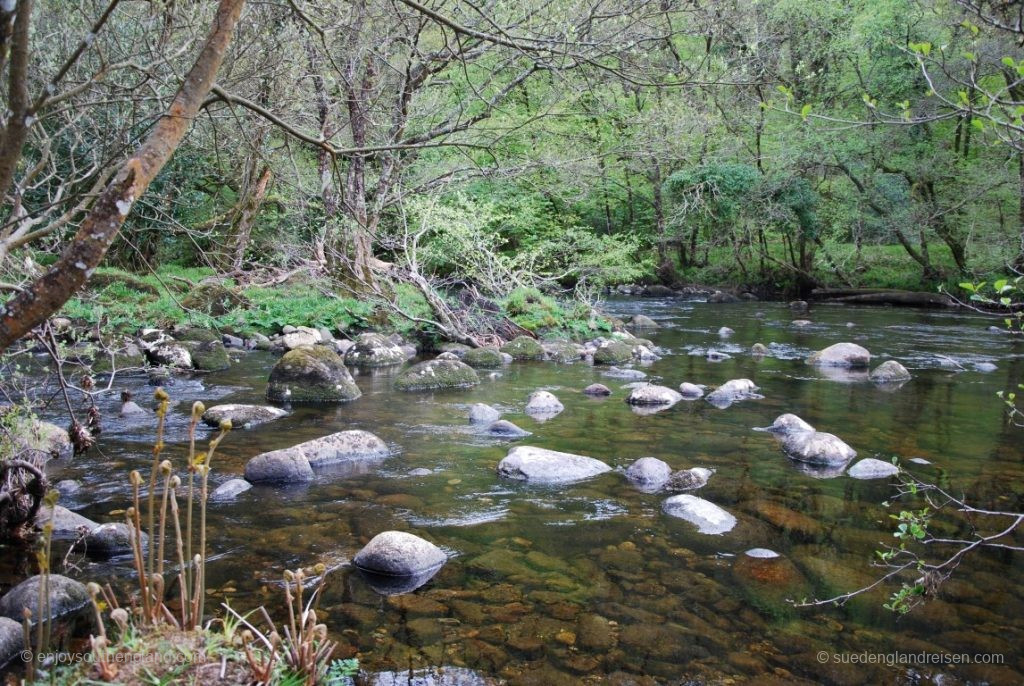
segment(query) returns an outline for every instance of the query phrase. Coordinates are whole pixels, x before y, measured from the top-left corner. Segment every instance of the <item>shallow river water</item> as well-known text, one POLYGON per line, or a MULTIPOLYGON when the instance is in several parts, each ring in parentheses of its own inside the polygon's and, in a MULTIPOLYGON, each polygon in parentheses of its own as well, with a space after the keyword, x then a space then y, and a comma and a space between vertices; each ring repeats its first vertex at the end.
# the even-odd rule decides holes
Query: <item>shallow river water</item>
MULTIPOLYGON (((881 571, 869 565, 881 542, 892 542, 893 480, 863 481, 805 473, 785 456, 770 434, 751 431, 790 411, 849 442, 861 457, 898 458, 915 474, 992 509, 1024 511, 1024 430, 1009 425, 995 393, 1024 380, 1024 342, 987 330, 992 321, 954 313, 898 309, 815 306, 809 315, 795 315, 782 303, 725 305, 646 299, 608 301, 606 308, 617 315, 648 314, 663 327, 643 334, 669 353, 644 369, 652 381, 675 387, 684 381, 713 385, 738 377, 751 378, 766 397, 718 409, 700 399, 643 417, 624 403, 626 381, 604 377, 602 367, 544 362, 514 363, 467 391, 399 394, 390 387, 396 370, 356 376, 364 396, 347 405, 293 407, 287 418, 252 429, 230 432, 213 463, 213 482, 239 476, 248 457, 344 429, 367 429, 391 444, 396 455, 364 474, 329 477, 303 487, 256 486, 232 502, 210 504, 210 583, 216 599, 241 609, 284 602, 277 583, 284 569, 324 562, 332 568, 321 603, 341 657, 357 656, 376 684, 413 683, 428 670, 445 683, 748 683, 1024 683, 1024 556, 1003 550, 978 553, 967 558, 936 598, 901 619, 883 608, 892 584, 839 607, 792 608, 787 597, 823 598, 868 584, 881 571), (735 514, 740 524, 724 536, 706 536, 660 509, 666 493, 640 493, 617 471, 569 486, 539 487, 499 479, 494 468, 512 445, 531 445, 592 456, 620 469, 642 456, 657 456, 675 469, 703 466, 716 472, 699 494, 735 514), (388 528, 409 531, 434 541, 449 554, 449 562, 429 583, 410 594, 386 598, 375 593, 347 562, 370 537, 388 528), (865 379, 823 375, 802 362, 809 352, 846 339, 869 348, 877 361, 899 359, 915 377, 898 390, 881 390, 865 379), (511 444, 474 433, 465 415, 476 402, 492 404, 534 435, 511 444), (792 563, 785 579, 756 580, 736 566, 745 550, 774 549, 792 563), (522 414, 526 398, 534 389, 549 389, 564 403, 566 411, 542 424, 522 414), (996 655, 1001 664, 893 665, 909 655, 996 655), (584 397, 580 389, 597 381, 613 389, 608 398, 584 397), (758 361, 747 352, 755 341, 770 345, 771 355, 758 361), (704 358, 708 346, 734 356, 717 364, 704 358), (726 341, 716 334, 721 325, 736 330, 726 341), (998 369, 984 374, 973 367, 991 361, 998 369), (790 323, 805 316, 814 324, 800 328, 790 323), (416 467, 431 470, 428 476, 408 476, 416 467)), ((98 450, 69 462, 53 476, 82 480, 83 490, 65 505, 101 522, 128 505, 127 472, 149 465, 153 423, 108 420, 98 450)), ((273 355, 244 352, 228 372, 175 381, 166 455, 181 466, 190 403, 262 402, 273 355)), ((80 561, 76 577, 127 577, 130 560, 80 561)), ((145 405, 150 405, 145 379, 119 379, 145 405)), ((4 585, 28 564, 4 552, 4 585)), ((969 522, 947 519, 943 532, 970 536, 969 522)), ((108 418, 117 415, 112 393, 102 405, 108 418)))

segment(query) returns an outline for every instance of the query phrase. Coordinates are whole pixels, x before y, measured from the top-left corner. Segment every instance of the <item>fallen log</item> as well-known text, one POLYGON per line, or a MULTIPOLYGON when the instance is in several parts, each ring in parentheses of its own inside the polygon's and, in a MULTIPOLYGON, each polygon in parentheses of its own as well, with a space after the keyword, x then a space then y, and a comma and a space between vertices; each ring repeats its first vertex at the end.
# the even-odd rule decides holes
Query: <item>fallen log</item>
POLYGON ((816 300, 854 304, 893 305, 891 306, 946 308, 958 307, 959 303, 947 294, 936 292, 921 292, 890 289, 832 289, 822 288, 813 290, 811 294, 812 299, 816 300))

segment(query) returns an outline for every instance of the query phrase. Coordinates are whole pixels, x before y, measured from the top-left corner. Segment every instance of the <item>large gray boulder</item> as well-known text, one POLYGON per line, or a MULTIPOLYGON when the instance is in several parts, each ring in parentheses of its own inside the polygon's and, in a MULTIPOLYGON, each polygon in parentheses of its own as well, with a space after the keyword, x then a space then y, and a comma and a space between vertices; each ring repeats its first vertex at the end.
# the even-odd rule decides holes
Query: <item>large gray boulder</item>
POLYGON ((630 321, 630 326, 639 329, 653 329, 660 328, 656 321, 645 315, 641 314, 635 314, 630 321))
POLYGON ((345 356, 346 365, 368 368, 392 366, 404 363, 407 358, 404 350, 386 337, 376 333, 363 333, 355 340, 355 345, 348 350, 345 356))
POLYGON ((281 339, 284 346, 287 350, 293 350, 298 348, 319 345, 323 340, 322 335, 316 328, 300 326, 285 332, 281 339))
POLYGON ((41 617, 42 610, 39 606, 41 575, 35 575, 21 582, 6 593, 0 600, 0 616, 9 618, 19 622, 23 620, 23 609, 30 609, 33 624, 42 619, 54 619, 80 610, 90 604, 90 596, 82 583, 62 575, 50 573, 47 578, 49 617, 41 617))
POLYGON ((683 395, 668 387, 650 384, 634 387, 625 400, 628 404, 641 406, 650 405, 671 406, 683 399, 683 395))
POLYGON ((173 341, 163 342, 146 349, 146 353, 147 357, 152 363, 178 369, 193 369, 193 362, 191 353, 183 344, 173 341))
POLYGON ((639 370, 620 368, 614 365, 609 367, 606 371, 602 372, 602 375, 607 377, 628 380, 636 380, 645 379, 648 375, 644 372, 639 370))
POLYGON ((315 471, 332 467, 332 471, 349 472, 358 472, 364 467, 389 456, 390 451, 385 443, 372 433, 360 430, 351 430, 336 433, 290 447, 261 454, 250 459, 245 466, 245 479, 252 483, 266 482, 289 483, 300 483, 315 480, 315 471))
MULTIPOLYGON (((132 539, 135 531, 125 522, 116 522, 100 524, 57 504, 53 509, 44 506, 36 513, 35 526, 40 529, 48 523, 53 523, 52 535, 55 540, 67 540, 76 542, 77 548, 82 549, 91 556, 104 557, 128 554, 132 551, 132 539)), ((143 549, 148 543, 148 535, 143 531, 140 536, 143 549)))
POLYGON ((704 391, 702 387, 689 382, 682 382, 679 387, 679 392, 684 399, 698 399, 704 395, 704 391))
POLYGON ((671 474, 671 467, 663 461, 654 457, 642 457, 633 462, 626 470, 625 474, 628 479, 645 490, 655 490, 661 487, 668 481, 671 474))
MULTIPOLYGON (((88 554, 100 557, 109 557, 130 554, 133 549, 132 543, 135 533, 135 529, 124 522, 112 522, 99 525, 89 532, 82 544, 88 554)), ((148 545, 148 535, 141 531, 140 536, 143 549, 148 545)))
POLYGON ((434 359, 416 364, 401 372, 395 380, 394 385, 397 390, 406 391, 439 390, 446 389, 467 388, 479 384, 480 380, 475 370, 462 362, 457 360, 434 359))
POLYGON ((583 389, 582 393, 589 396, 599 397, 611 395, 611 391, 607 386, 598 383, 594 383, 583 389))
POLYGON ((385 531, 373 537, 353 558, 353 564, 358 568, 378 574, 397 576, 407 576, 418 575, 428 571, 435 571, 445 564, 447 556, 439 547, 424 539, 409 533, 397 531, 385 531))
POLYGON ((871 356, 869 351, 863 347, 853 343, 843 342, 835 344, 813 354, 806 360, 808 364, 824 367, 836 367, 854 369, 865 369, 869 367, 871 356))
POLYGON ((605 342, 602 346, 598 347, 594 354, 594 363, 604 365, 618 365, 631 361, 633 357, 634 346, 632 344, 614 340, 605 342))
POLYGON ((497 469, 499 476, 521 481, 546 484, 569 483, 586 479, 610 471, 610 467, 601 461, 589 457, 528 446, 521 446, 512 449, 499 463, 497 469))
POLYGON ((670 516, 682 519, 696 526, 699 532, 703 534, 718 535, 725 533, 733 529, 737 522, 736 518, 731 514, 713 503, 693 495, 684 494, 670 497, 663 502, 663 511, 670 516))
POLYGON ((904 382, 911 379, 911 375, 907 369, 900 363, 894 360, 889 360, 877 366, 869 375, 870 380, 878 384, 895 384, 904 382))
POLYGON ((347 402, 361 397, 361 392, 342 360, 334 351, 325 346, 299 347, 288 352, 276 363, 271 372, 267 392, 268 399, 277 402, 347 402))
POLYGON ((5 617, 0 617, 0 668, 2 668, 24 649, 24 644, 23 627, 21 623, 12 619, 5 617))
POLYGON ((795 431, 784 435, 782 442, 782 448, 791 458, 814 465, 833 466, 845 464, 856 456, 856 451, 839 438, 833 434, 817 431, 795 431))
POLYGON ((247 428, 275 420, 287 415, 287 412, 279 408, 270 406, 246 404, 223 404, 208 408, 202 416, 203 422, 212 427, 218 427, 223 421, 229 420, 234 428, 247 428))
POLYGON ((542 343, 546 358, 550 361, 561 363, 569 363, 577 361, 583 358, 584 354, 584 348, 578 344, 566 341, 553 341, 542 343))

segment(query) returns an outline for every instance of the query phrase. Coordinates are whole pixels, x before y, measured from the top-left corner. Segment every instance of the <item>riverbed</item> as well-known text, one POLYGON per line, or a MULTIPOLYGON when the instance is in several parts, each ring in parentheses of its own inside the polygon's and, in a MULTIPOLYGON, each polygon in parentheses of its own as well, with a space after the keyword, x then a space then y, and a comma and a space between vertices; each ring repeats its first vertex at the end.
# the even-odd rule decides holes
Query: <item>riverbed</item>
MULTIPOLYGON (((810 473, 786 457, 770 434, 752 431, 788 411, 848 442, 861 457, 896 458, 912 473, 991 509, 1024 511, 1024 430, 1010 425, 996 392, 1024 382, 1024 342, 988 328, 994 321, 956 312, 820 305, 800 314, 779 303, 710 304, 669 299, 621 299, 604 303, 615 316, 649 315, 661 328, 639 332, 665 352, 662 359, 638 368, 652 381, 675 388, 683 381, 713 386, 735 378, 753 379, 764 396, 720 409, 702 400, 684 401, 662 412, 640 415, 624 402, 626 381, 605 376, 606 368, 579 363, 517 362, 482 376, 475 389, 433 393, 399 393, 391 387, 399 368, 355 375, 364 396, 347 405, 293 406, 285 419, 228 434, 211 465, 214 484, 239 476, 251 456, 345 429, 371 430, 391 446, 395 455, 363 473, 326 476, 301 487, 256 486, 230 502, 210 502, 210 607, 225 602, 241 610, 283 602, 278 583, 283 570, 323 562, 331 569, 320 605, 341 657, 356 656, 378 683, 406 683, 392 674, 442 669, 444 683, 724 683, 889 683, 1024 683, 1024 566, 1021 554, 999 549, 970 555, 936 597, 902 618, 881 607, 898 585, 888 585, 839 607, 793 608, 794 588, 812 600, 856 589, 883 573, 871 564, 877 550, 893 541, 894 482, 810 473), (437 543, 450 557, 438 576, 411 594, 385 598, 372 590, 348 561, 374 535, 389 528, 412 532, 437 543), (643 455, 659 457, 675 469, 705 467, 716 471, 698 495, 730 511, 740 523, 724 535, 707 535, 661 511, 667 492, 642 493, 620 471, 643 455), (529 445, 596 457, 617 470, 573 485, 541 487, 499 479, 494 467, 513 445, 529 445), (841 341, 860 343, 873 353, 873 364, 896 358, 914 377, 900 388, 881 388, 859 375, 824 373, 803 363, 811 352, 841 341), (751 581, 734 568, 750 548, 769 548, 791 561, 795 574, 780 593, 751 581), (533 435, 513 443, 481 434, 465 418, 473 403, 488 403, 533 435), (566 409, 543 423, 522 413, 528 395, 539 388, 555 393, 566 409), (1000 664, 904 664, 896 654, 999 655, 1000 664), (596 381, 613 389, 610 397, 586 397, 580 390, 596 381), (718 363, 706 359, 709 347, 732 356, 718 363), (770 348, 763 359, 748 352, 757 341, 770 348), (724 339, 717 331, 724 325, 736 332, 724 339)), ((62 504, 100 522, 128 505, 128 471, 149 468, 154 427, 152 419, 118 420, 116 392, 99 400, 106 422, 95 451, 52 467, 52 479, 77 479, 83 489, 62 504)), ((267 377, 276 357, 270 353, 231 351, 236 362, 229 371, 177 379, 167 389, 172 399, 165 456, 181 467, 192 401, 263 403, 267 377)), ((77 578, 126 578, 130 560, 74 558, 77 578)), ((27 571, 28 559, 7 547, 0 580, 6 584, 27 571)), ((117 379, 116 390, 129 389, 147 406, 153 390, 144 377, 117 379)), ((950 533, 971 536, 966 523, 950 533)))

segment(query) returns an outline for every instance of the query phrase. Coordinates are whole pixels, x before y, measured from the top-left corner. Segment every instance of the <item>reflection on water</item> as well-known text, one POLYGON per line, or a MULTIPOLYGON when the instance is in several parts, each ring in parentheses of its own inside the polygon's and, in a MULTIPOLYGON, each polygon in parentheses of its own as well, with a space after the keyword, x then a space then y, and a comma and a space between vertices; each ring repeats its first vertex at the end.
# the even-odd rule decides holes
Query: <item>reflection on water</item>
MULTIPOLYGON (((1020 554, 1004 550, 977 554, 963 564, 938 598, 898 621, 880 606, 892 589, 880 589, 838 608, 793 609, 787 598, 842 593, 873 579, 872 552, 891 537, 889 480, 864 481, 814 472, 784 456, 772 434, 750 431, 789 411, 843 439, 863 457, 900 458, 915 472, 998 510, 1024 510, 1024 433, 1007 425, 994 392, 1023 381, 1024 345, 985 329, 990 322, 953 313, 829 306, 794 315, 782 304, 757 303, 716 306, 667 300, 625 300, 608 303, 619 316, 646 313, 663 326, 642 334, 670 354, 644 368, 649 382, 677 388, 681 381, 714 386, 734 378, 750 378, 764 395, 720 410, 705 401, 683 402, 651 415, 636 414, 623 400, 628 393, 606 370, 578 364, 516 363, 472 390, 445 393, 395 394, 389 387, 396 370, 355 376, 365 396, 342 406, 294 407, 285 419, 229 435, 212 466, 216 483, 241 475, 247 457, 341 430, 365 429, 380 435, 397 453, 363 474, 321 475, 316 483, 286 488, 256 485, 233 502, 211 502, 211 584, 239 608, 280 601, 266 583, 279 581, 283 569, 323 561, 333 568, 322 602, 342 658, 358 654, 363 667, 380 673, 373 683, 578 683, 584 676, 613 675, 612 683, 713 682, 772 677, 780 682, 871 683, 914 681, 1024 683, 1024 582, 1020 554), (430 581, 410 594, 382 597, 347 562, 370 538, 387 528, 414 532, 442 546, 451 559, 430 581), (661 511, 667 493, 645 493, 628 484, 620 470, 641 456, 656 456, 675 470, 706 466, 717 471, 697 494, 735 515, 738 524, 726 534, 709 536, 661 511), (510 446, 524 444, 587 455, 620 469, 588 481, 551 488, 500 480, 494 469, 510 446), (814 370, 801 362, 806 353, 846 339, 866 346, 878 360, 898 359, 915 377, 900 389, 879 389, 860 375, 814 370), (894 652, 1002 653, 1005 665, 888 666, 819 661, 817 654, 894 652), (476 401, 491 404, 534 435, 512 444, 469 427, 466 411, 476 401), (530 392, 551 389, 566 410, 542 423, 522 414, 530 392), (751 548, 768 548, 781 555, 769 565, 743 554, 751 548), (597 381, 612 387, 611 397, 587 397, 579 391, 597 381), (768 346, 769 355, 755 358, 747 352, 755 341, 768 346), (997 371, 983 375, 971 366, 994 361, 997 371), (709 348, 732 356, 717 363, 706 359, 709 348), (726 343, 716 334, 721 325, 736 330, 726 343), (811 319, 809 326, 791 326, 794 318, 811 319)), ((127 471, 148 464, 152 424, 109 420, 97 451, 68 463, 56 477, 83 480, 77 503, 90 503, 81 513, 102 521, 127 504, 127 471)), ((249 352, 230 371, 177 382, 168 389, 174 401, 166 452, 180 466, 191 402, 261 402, 272 356, 249 352)), ((82 575, 127 576, 127 562, 82 560, 82 575)), ((143 406, 150 392, 140 380, 124 380, 143 406)), ((28 564, 5 554, 7 579, 28 564)), ((970 522, 958 522, 947 534, 970 536, 970 522)), ((117 415, 113 393, 103 404, 105 417, 117 415)))

